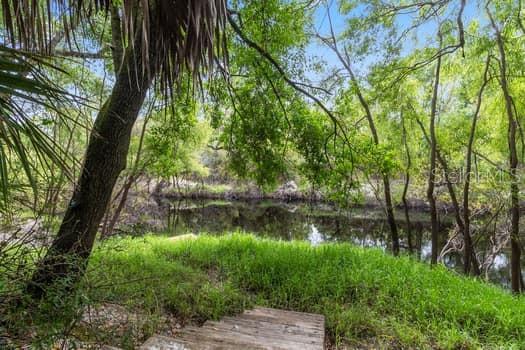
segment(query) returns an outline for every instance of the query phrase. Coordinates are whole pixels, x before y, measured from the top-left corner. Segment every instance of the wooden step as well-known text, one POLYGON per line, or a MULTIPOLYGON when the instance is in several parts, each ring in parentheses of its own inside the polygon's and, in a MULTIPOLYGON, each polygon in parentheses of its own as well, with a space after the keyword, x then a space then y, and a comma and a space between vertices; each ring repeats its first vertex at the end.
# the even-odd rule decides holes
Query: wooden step
POLYGON ((154 335, 147 340, 138 350, 188 350, 191 348, 186 347, 186 345, 177 341, 176 339, 159 335, 154 335))
POLYGON ((303 321, 320 327, 324 327, 325 319, 323 315, 307 313, 285 310, 273 309, 269 308, 257 307, 252 310, 248 310, 244 311, 243 315, 252 315, 264 317, 269 317, 273 318, 278 322, 284 322, 288 320, 299 321, 303 321))
POLYGON ((251 341, 245 337, 230 333, 212 331, 208 329, 204 329, 199 327, 187 327, 176 335, 176 339, 181 341, 189 346, 190 349, 195 350, 201 350, 205 349, 202 345, 210 346, 210 349, 216 350, 221 349, 234 349, 239 350, 243 349, 250 350, 262 350, 269 349, 266 345, 251 341))
POLYGON ((261 350, 265 348, 246 348, 234 343, 224 342, 211 342, 202 337, 197 338, 192 340, 188 339, 172 338, 159 335, 156 335, 149 338, 138 350, 243 350, 241 349, 250 350, 261 350))
POLYGON ((254 326, 241 323, 235 324, 229 324, 222 322, 218 322, 214 323, 211 323, 202 328, 221 334, 229 333, 236 337, 242 337, 246 336, 258 340, 262 338, 269 342, 273 342, 279 345, 287 344, 291 349, 297 345, 304 349, 319 349, 320 344, 322 350, 322 338, 308 334, 303 331, 290 331, 285 328, 277 329, 269 329, 264 327, 264 323, 254 326))
MULTIPOLYGON (((260 320, 248 318, 225 317, 219 322, 228 325, 235 326, 240 324, 251 327, 264 327, 264 329, 273 330, 276 332, 296 334, 300 333, 305 334, 306 329, 308 336, 312 336, 317 338, 322 337, 324 333, 324 329, 312 328, 305 328, 300 326, 289 324, 268 322, 267 320, 260 320)), ((209 324, 213 325, 217 322, 211 321, 207 321, 205 325, 209 324)))
POLYGON ((208 321, 201 327, 186 327, 178 332, 175 338, 156 336, 150 338, 140 349, 145 350, 242 350, 323 350, 325 341, 324 316, 315 314, 259 307, 252 310, 247 310, 241 315, 234 317, 225 317, 220 321, 208 321))

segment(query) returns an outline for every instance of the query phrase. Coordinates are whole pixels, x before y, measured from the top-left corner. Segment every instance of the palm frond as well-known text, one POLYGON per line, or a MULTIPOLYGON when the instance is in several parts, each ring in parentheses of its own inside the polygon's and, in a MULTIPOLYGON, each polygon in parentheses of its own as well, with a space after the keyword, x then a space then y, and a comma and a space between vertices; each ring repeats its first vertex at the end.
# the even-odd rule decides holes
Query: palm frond
POLYGON ((226 6, 227 0, 47 0, 43 1, 27 0, 0 0, 3 24, 12 47, 20 47, 26 50, 50 53, 57 37, 58 23, 64 36, 69 43, 77 23, 92 16, 99 11, 109 13, 112 5, 119 5, 123 19, 123 31, 128 45, 133 45, 136 34, 141 36, 141 50, 144 66, 153 69, 160 80, 165 87, 176 85, 181 77, 180 70, 186 68, 195 73, 211 66, 214 56, 225 54, 225 42, 223 35, 227 13, 226 6))
POLYGON ((10 175, 20 179, 22 174, 12 174, 12 169, 16 168, 15 164, 21 168, 35 194, 37 190, 36 174, 53 164, 58 165, 68 174, 67 160, 69 158, 50 137, 30 116, 35 108, 40 112, 47 110, 55 111, 58 118, 69 118, 62 113, 61 107, 70 100, 71 96, 46 78, 45 69, 58 69, 47 63, 43 57, 36 55, 0 46, 0 209, 5 208, 8 201, 11 184, 10 175), (31 107, 26 103, 30 101, 31 107))
POLYGON ((187 69, 194 74, 194 78, 199 78, 199 73, 210 67, 216 57, 222 58, 226 55, 224 33, 227 15, 226 0, 12 0, 0 0, 2 25, 12 49, 0 46, 0 157, 0 190, 6 198, 9 182, 8 173, 10 154, 14 154, 24 165, 24 171, 35 188, 32 173, 37 167, 30 164, 27 148, 28 143, 40 161, 49 159, 60 164, 62 156, 46 134, 28 118, 25 109, 15 101, 27 101, 46 108, 56 109, 56 102, 63 99, 64 94, 49 81, 38 67, 41 63, 37 55, 31 55, 26 52, 50 54, 57 42, 63 38, 70 44, 78 23, 100 12, 110 13, 112 5, 119 6, 123 25, 124 43, 132 48, 138 42, 142 46, 135 51, 140 55, 145 74, 150 74, 156 78, 163 90, 167 91, 178 85, 183 76, 182 71, 187 69), (25 50, 26 54, 20 54, 19 49, 25 50))
POLYGON ((180 77, 180 68, 185 67, 195 73, 212 65, 214 56, 218 54, 220 56, 226 54, 223 32, 227 17, 226 0, 159 0, 151 13, 151 32, 144 34, 146 42, 151 42, 152 48, 156 53, 157 61, 155 65, 164 83, 168 86, 174 86, 180 77))

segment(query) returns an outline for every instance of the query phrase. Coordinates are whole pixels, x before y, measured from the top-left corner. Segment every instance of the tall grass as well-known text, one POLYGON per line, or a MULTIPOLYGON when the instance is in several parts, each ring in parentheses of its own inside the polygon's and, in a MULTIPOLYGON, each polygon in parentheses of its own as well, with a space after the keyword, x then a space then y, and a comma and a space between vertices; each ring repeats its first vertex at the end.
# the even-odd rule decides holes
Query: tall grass
POLYGON ((364 249, 347 244, 329 244, 313 247, 303 242, 284 242, 261 239, 243 233, 219 237, 201 236, 197 239, 177 241, 156 237, 115 239, 98 246, 90 263, 88 279, 112 282, 93 289, 91 297, 96 300, 125 302, 131 307, 157 312, 170 312, 186 322, 201 322, 208 319, 236 313, 254 304, 324 314, 327 319, 327 333, 334 344, 365 344, 387 348, 525 348, 525 300, 511 295, 498 287, 470 278, 459 276, 442 267, 433 268, 406 257, 394 258, 374 249, 364 249))

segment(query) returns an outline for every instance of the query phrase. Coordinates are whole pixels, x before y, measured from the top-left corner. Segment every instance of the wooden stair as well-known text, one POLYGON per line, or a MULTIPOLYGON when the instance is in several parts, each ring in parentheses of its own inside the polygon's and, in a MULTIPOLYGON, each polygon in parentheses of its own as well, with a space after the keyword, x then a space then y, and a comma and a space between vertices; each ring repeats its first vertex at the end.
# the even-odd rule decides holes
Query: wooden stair
POLYGON ((234 317, 225 317, 220 321, 208 321, 201 327, 186 327, 176 334, 175 338, 156 335, 148 339, 139 349, 144 350, 242 350, 323 350, 325 341, 324 316, 320 315, 275 309, 258 307, 252 310, 247 310, 241 315, 234 317))

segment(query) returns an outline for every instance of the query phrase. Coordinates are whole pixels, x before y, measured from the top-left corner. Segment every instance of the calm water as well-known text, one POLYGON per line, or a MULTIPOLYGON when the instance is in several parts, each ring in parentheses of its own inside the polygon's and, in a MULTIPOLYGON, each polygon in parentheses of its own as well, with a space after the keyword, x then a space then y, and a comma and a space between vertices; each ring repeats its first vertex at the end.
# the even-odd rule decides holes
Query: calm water
MULTIPOLYGON (((184 200, 174 201, 162 200, 158 203, 160 209, 155 211, 149 221, 143 224, 145 229, 176 235, 188 233, 200 233, 221 234, 225 232, 239 230, 253 233, 259 236, 288 240, 306 240, 315 245, 325 242, 349 242, 366 247, 376 247, 385 250, 389 247, 389 230, 383 211, 379 209, 359 208, 342 211, 326 204, 292 203, 273 201, 204 201, 184 200)), ((421 211, 412 211, 410 216, 413 239, 418 255, 424 260, 430 259, 430 245, 428 213, 421 211)), ((496 256, 491 268, 487 270, 486 277, 493 282, 507 286, 509 282, 508 252, 504 251, 496 256)), ((446 256, 443 262, 449 267, 460 271, 462 267, 461 254, 453 253, 446 256)), ((453 217, 442 215, 440 219, 442 231, 441 237, 444 244, 452 226, 453 217)), ((404 213, 400 211, 395 214, 402 232, 402 249, 407 249, 406 245, 404 213)), ((483 260, 488 252, 480 251, 480 256, 483 260)), ((477 245, 483 250, 484 244, 482 239, 477 245)))

